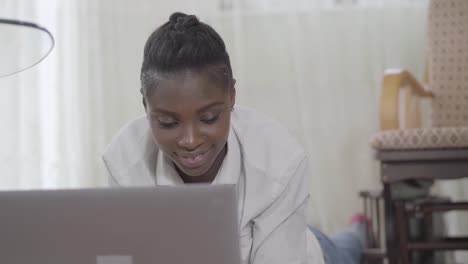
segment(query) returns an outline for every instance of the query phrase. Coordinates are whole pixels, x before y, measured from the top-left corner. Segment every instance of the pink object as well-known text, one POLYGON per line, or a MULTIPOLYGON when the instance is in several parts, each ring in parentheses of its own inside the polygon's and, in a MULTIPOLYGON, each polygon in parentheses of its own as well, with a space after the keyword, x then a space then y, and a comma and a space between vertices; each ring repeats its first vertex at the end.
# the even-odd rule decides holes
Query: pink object
POLYGON ((354 215, 353 215, 351 219, 351 224, 358 223, 362 223, 369 224, 370 220, 368 219, 367 218, 364 214, 358 213, 354 215))

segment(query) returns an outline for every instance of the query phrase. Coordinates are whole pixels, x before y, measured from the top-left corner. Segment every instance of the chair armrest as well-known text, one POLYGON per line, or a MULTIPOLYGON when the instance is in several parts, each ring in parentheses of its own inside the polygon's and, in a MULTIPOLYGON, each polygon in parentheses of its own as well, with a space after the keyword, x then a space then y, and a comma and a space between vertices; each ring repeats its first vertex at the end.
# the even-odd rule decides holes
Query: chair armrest
POLYGON ((405 127, 409 128, 412 127, 420 127, 419 98, 422 97, 433 97, 432 93, 424 88, 422 84, 415 79, 408 71, 400 69, 390 69, 385 72, 382 84, 382 88, 380 100, 380 126, 381 130, 395 129, 399 129, 399 118, 398 114, 399 106, 399 95, 400 89, 407 87, 405 101, 405 127))

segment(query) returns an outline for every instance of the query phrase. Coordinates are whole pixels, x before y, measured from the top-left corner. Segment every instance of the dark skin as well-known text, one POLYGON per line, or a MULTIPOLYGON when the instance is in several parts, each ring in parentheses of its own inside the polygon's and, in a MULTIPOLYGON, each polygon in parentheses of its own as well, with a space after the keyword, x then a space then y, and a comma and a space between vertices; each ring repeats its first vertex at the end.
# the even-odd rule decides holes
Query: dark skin
POLYGON ((151 92, 145 100, 145 106, 154 140, 161 150, 173 163, 182 179, 186 183, 208 183, 213 181, 217 174, 227 152, 227 142, 230 126, 230 114, 235 102, 235 95, 234 80, 226 87, 218 81, 214 81, 202 73, 180 73, 175 79, 161 81, 151 92))

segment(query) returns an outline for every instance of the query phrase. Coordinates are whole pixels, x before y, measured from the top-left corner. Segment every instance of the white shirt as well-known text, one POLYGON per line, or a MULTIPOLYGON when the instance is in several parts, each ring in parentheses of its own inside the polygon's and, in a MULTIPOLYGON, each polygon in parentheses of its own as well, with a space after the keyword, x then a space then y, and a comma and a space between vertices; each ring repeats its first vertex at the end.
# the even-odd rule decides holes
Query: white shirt
MULTIPOLYGON (((306 168, 306 157, 302 148, 281 125, 269 118, 251 109, 237 106, 231 115, 231 126, 227 144, 228 148, 226 156, 215 179, 211 184, 237 184, 238 208, 242 260, 244 264, 323 264, 324 260, 319 243, 312 233, 307 230, 305 213, 308 198, 306 168)), ((171 163, 157 147, 153 140, 147 119, 143 117, 127 123, 115 137, 105 151, 103 158, 109 172, 112 185, 124 186, 173 185, 184 184, 171 163)))

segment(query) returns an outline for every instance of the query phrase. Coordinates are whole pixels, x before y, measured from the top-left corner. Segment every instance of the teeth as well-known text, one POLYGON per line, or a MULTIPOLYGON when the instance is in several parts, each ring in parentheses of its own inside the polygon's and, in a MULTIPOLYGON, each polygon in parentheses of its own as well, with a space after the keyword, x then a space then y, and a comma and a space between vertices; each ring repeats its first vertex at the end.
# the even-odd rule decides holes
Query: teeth
POLYGON ((200 160, 202 156, 201 154, 193 158, 191 157, 187 157, 185 158, 192 161, 199 160, 200 160))

